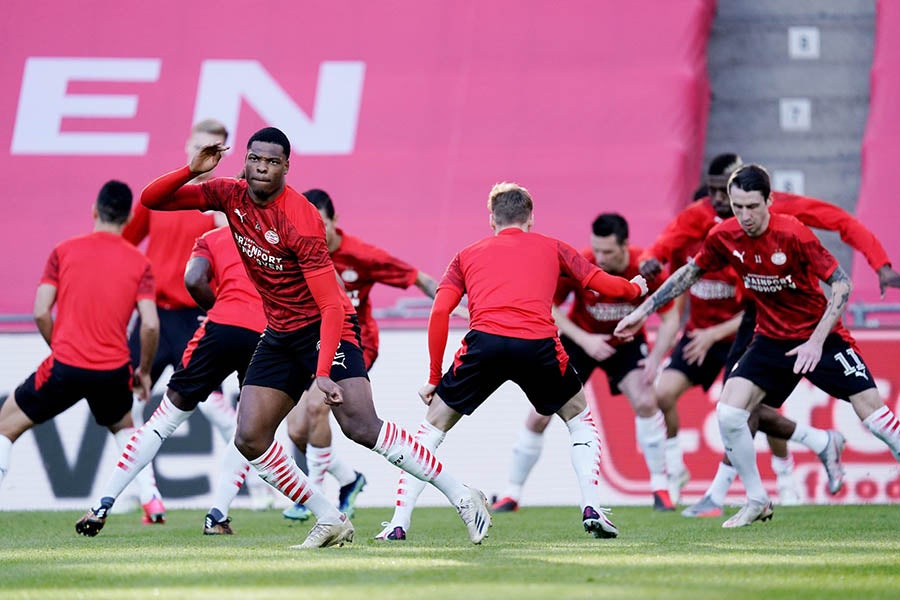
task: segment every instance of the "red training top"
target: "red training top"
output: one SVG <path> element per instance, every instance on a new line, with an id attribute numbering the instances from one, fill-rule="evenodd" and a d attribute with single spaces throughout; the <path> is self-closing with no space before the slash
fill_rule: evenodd
<path id="1" fill-rule="evenodd" d="M 742 279 L 747 293 L 754 301 L 757 307 L 756 332 L 771 338 L 789 340 L 809 338 L 823 315 L 827 301 L 818 281 L 828 279 L 838 267 L 837 261 L 821 244 L 814 234 L 794 217 L 772 213 L 768 227 L 763 234 L 755 238 L 747 236 L 736 219 L 730 219 L 713 228 L 700 251 L 693 259 L 702 270 L 713 271 L 731 265 Z M 849 341 L 853 340 L 839 320 L 833 330 Z"/>
<path id="2" fill-rule="evenodd" d="M 554 298 L 554 304 L 562 304 L 571 293 L 575 294 L 573 303 L 568 314 L 569 319 L 580 328 L 590 333 L 612 335 L 618 322 L 633 311 L 635 307 L 644 302 L 642 297 L 628 299 L 596 292 L 586 288 L 578 282 L 565 275 L 560 278 Z M 628 264 L 623 272 L 614 274 L 626 279 L 631 279 L 639 274 L 638 258 L 643 250 L 637 247 L 628 246 L 629 258 Z M 596 258 L 591 248 L 581 250 L 581 255 L 592 265 L 596 265 Z M 666 278 L 664 274 L 653 282 L 648 282 L 648 293 L 652 294 Z M 664 313 L 672 309 L 675 304 L 670 301 L 657 312 Z M 624 340 L 611 336 L 608 343 L 614 346 L 620 345 Z"/>
<path id="3" fill-rule="evenodd" d="M 184 185 L 195 176 L 187 166 L 155 179 L 142 192 L 141 203 L 156 210 L 215 209 L 224 211 L 248 275 L 260 294 L 270 329 L 279 332 L 292 332 L 321 321 L 320 346 L 316 376 L 328 376 L 333 358 L 341 338 L 357 344 L 350 316 L 355 313 L 349 300 L 339 287 L 325 240 L 324 224 L 318 211 L 303 195 L 286 185 L 280 195 L 263 206 L 257 205 L 249 194 L 246 181 L 229 178 L 217 178 L 198 184 Z"/>
<path id="4" fill-rule="evenodd" d="M 448 304 L 457 304 L 463 293 L 467 294 L 471 329 L 492 334 L 523 339 L 558 338 L 558 330 L 551 313 L 553 297 L 560 275 L 564 273 L 582 285 L 616 298 L 633 299 L 641 295 L 639 286 L 619 277 L 608 275 L 583 257 L 571 245 L 540 234 L 525 232 L 513 226 L 462 249 L 450 263 L 439 284 L 432 316 Z M 441 365 L 448 332 L 449 314 L 447 310 L 447 320 L 428 319 L 429 352 L 431 361 L 430 382 L 436 384 L 441 378 Z M 454 299 L 455 303 L 448 303 L 441 297 Z"/>
<path id="5" fill-rule="evenodd" d="M 214 215 L 196 212 L 172 213 L 152 211 L 137 203 L 132 219 L 123 230 L 123 237 L 137 246 L 149 235 L 146 253 L 151 262 L 157 282 L 156 298 L 158 306 L 165 309 L 174 310 L 197 307 L 184 285 L 184 269 L 196 238 L 215 227 Z"/>
<path id="6" fill-rule="evenodd" d="M 206 313 L 209 320 L 215 323 L 240 327 L 260 332 L 267 326 L 261 298 L 254 285 L 250 280 L 242 263 L 229 228 L 221 227 L 203 234 L 196 242 L 191 255 L 192 259 L 196 257 L 204 258 L 210 263 L 213 273 L 211 284 L 215 291 L 216 299 L 213 308 Z"/>
<path id="7" fill-rule="evenodd" d="M 371 291 L 376 282 L 405 289 L 414 284 L 418 275 L 418 270 L 407 263 L 391 255 L 379 247 L 369 244 L 354 236 L 345 234 L 341 229 L 336 230 L 341 237 L 341 244 L 331 255 L 336 269 L 344 284 L 346 292 L 358 315 L 366 366 L 370 368 L 378 354 L 379 334 L 377 324 L 372 315 L 370 296 Z"/>
<path id="8" fill-rule="evenodd" d="M 714 272 L 704 272 L 698 281 L 694 282 L 688 292 L 689 298 L 688 320 L 685 327 L 687 331 L 707 328 L 718 325 L 732 318 L 743 310 L 742 303 L 745 295 L 740 278 L 730 266 Z M 671 270 L 675 270 L 686 264 L 687 260 L 700 249 L 702 243 L 695 243 L 676 252 L 670 264 Z M 722 341 L 729 341 L 734 339 L 733 335 Z"/>
<path id="9" fill-rule="evenodd" d="M 872 268 L 876 270 L 890 263 L 890 259 L 878 238 L 859 221 L 842 209 L 827 202 L 803 196 L 773 191 L 770 212 L 795 216 L 806 226 L 839 232 L 843 241 L 864 255 Z M 705 197 L 688 206 L 671 221 L 650 248 L 641 256 L 641 260 L 654 257 L 663 262 L 669 262 L 677 250 L 694 242 L 701 242 L 715 225 L 722 221 L 713 208 L 709 197 Z"/>
<path id="10" fill-rule="evenodd" d="M 51 337 L 51 351 L 55 359 L 69 366 L 94 370 L 113 370 L 130 363 L 127 335 L 128 323 L 138 300 L 154 298 L 154 282 L 149 260 L 139 251 L 117 234 L 106 232 L 95 232 L 66 240 L 57 245 L 49 257 L 40 283 L 57 287 L 57 313 Z"/>

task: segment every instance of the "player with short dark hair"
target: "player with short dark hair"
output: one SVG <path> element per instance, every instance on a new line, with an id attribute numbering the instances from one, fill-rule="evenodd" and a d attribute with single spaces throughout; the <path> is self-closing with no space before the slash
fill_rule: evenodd
<path id="1" fill-rule="evenodd" d="M 756 330 L 753 340 L 729 375 L 717 406 L 717 417 L 724 446 L 747 491 L 748 501 L 741 510 L 722 525 L 727 528 L 745 526 L 771 518 L 774 510 L 760 479 L 748 419 L 760 401 L 780 406 L 803 376 L 828 394 L 849 401 L 865 426 L 888 446 L 900 461 L 900 423 L 881 399 L 871 375 L 848 332 L 839 321 L 853 286 L 844 271 L 808 228 L 791 216 L 770 213 L 772 202 L 768 173 L 758 165 L 745 165 L 733 172 L 727 186 L 735 220 L 726 220 L 712 229 L 695 258 L 670 276 L 652 296 L 617 325 L 616 334 L 623 338 L 632 335 L 655 309 L 687 290 L 705 272 L 731 266 L 739 275 L 757 308 Z M 831 285 L 831 296 L 827 299 L 819 286 L 820 279 Z"/>
<path id="2" fill-rule="evenodd" d="M 120 447 L 125 447 L 133 432 L 132 408 L 134 385 L 138 395 L 145 399 L 149 396 L 151 386 L 149 372 L 157 344 L 159 326 L 154 298 L 154 281 L 149 261 L 120 235 L 131 211 L 132 192 L 124 182 L 112 180 L 103 185 L 92 208 L 94 223 L 93 232 L 65 240 L 56 246 L 48 259 L 36 293 L 34 316 L 39 331 L 50 347 L 51 353 L 33 374 L 9 396 L 0 409 L 0 482 L 8 469 L 11 445 L 27 430 L 54 417 L 85 398 L 97 423 L 111 431 Z M 138 334 L 141 348 L 137 369 L 132 370 L 127 340 L 128 323 L 136 307 L 142 319 Z M 148 469 L 138 479 L 141 499 L 145 504 L 158 495 L 152 469 Z M 57 310 L 55 319 L 52 310 L 55 304 Z"/>
<path id="3" fill-rule="evenodd" d="M 680 255 L 684 260 L 699 248 L 710 229 L 723 220 L 734 216 L 726 189 L 728 178 L 744 163 L 737 153 L 723 153 L 711 159 L 705 180 L 708 196 L 692 204 L 669 223 L 654 243 L 641 255 L 641 272 L 648 278 L 655 278 L 661 266 L 661 262 L 677 268 Z M 840 459 L 844 441 L 839 432 L 827 432 L 799 425 L 776 411 L 760 404 L 750 421 L 751 429 L 755 434 L 757 427 L 767 434 L 779 491 L 785 498 L 798 496 L 793 475 L 793 461 L 785 440 L 792 439 L 813 449 L 825 465 L 828 478 L 828 491 L 833 494 L 838 492 L 843 484 L 843 470 Z M 837 206 L 813 198 L 772 191 L 772 212 L 790 214 L 808 226 L 840 232 L 842 240 L 865 255 L 869 263 L 877 272 L 882 289 L 900 286 L 900 276 L 892 268 L 886 252 L 876 237 L 859 221 Z M 677 480 L 678 486 L 686 483 L 688 477 L 677 436 L 678 418 L 675 403 L 680 394 L 669 377 L 658 382 L 660 401 L 666 416 L 668 435 L 666 450 L 670 473 L 683 473 Z M 725 456 L 712 483 L 701 501 L 685 510 L 685 516 L 717 516 L 721 513 L 725 495 L 736 474 Z M 755 322 L 755 308 L 751 302 L 743 304 L 744 314 L 724 362 L 725 378 L 750 342 Z M 716 274 L 704 273 L 703 278 L 715 278 Z"/>
<path id="4" fill-rule="evenodd" d="M 290 146 L 282 131 L 267 126 L 251 136 L 245 156 L 244 179 L 218 178 L 196 185 L 188 184 L 194 177 L 215 168 L 227 148 L 220 143 L 204 146 L 187 166 L 157 178 L 143 190 L 141 201 L 152 210 L 223 210 L 247 272 L 261 296 L 268 323 L 247 372 L 241 392 L 235 446 L 265 481 L 295 502 L 303 502 L 319 519 L 300 548 L 340 545 L 353 540 L 354 526 L 307 479 L 274 436 L 276 428 L 296 403 L 312 376 L 330 405 L 341 428 L 350 439 L 382 455 L 392 463 L 438 487 L 456 507 L 467 527 L 472 543 L 481 543 L 491 522 L 482 492 L 461 485 L 428 450 L 422 447 L 402 428 L 377 416 L 359 342 L 357 320 L 348 299 L 338 284 L 325 241 L 323 221 L 313 205 L 286 184 Z M 133 442 L 136 468 L 153 456 L 161 443 L 190 415 L 191 405 L 183 405 L 177 395 L 166 397 Z M 81 520 L 87 534 L 98 531 L 114 499 L 105 498 Z"/>
<path id="5" fill-rule="evenodd" d="M 516 382 L 539 415 L 560 415 L 570 432 L 572 462 L 581 490 L 581 516 L 584 530 L 596 537 L 615 538 L 619 531 L 599 506 L 599 485 L 596 474 L 600 457 L 598 434 L 584 396 L 581 380 L 561 343 L 552 313 L 554 293 L 561 275 L 569 277 L 575 287 L 593 291 L 609 299 L 629 301 L 646 293 L 645 279 L 638 274 L 631 280 L 608 274 L 565 243 L 530 231 L 534 223 L 533 200 L 526 189 L 512 183 L 499 183 L 492 188 L 488 204 L 493 235 L 462 249 L 452 260 L 440 282 L 427 326 L 431 373 L 427 384 L 418 392 L 429 408 L 416 436 L 425 447 L 437 448 L 448 431 L 465 415 L 471 415 L 503 382 Z M 413 506 L 423 487 L 413 484 L 398 490 L 394 517 L 375 538 L 382 540 L 405 540 Z M 442 363 L 448 335 L 450 313 L 466 293 L 469 299 L 470 328 L 450 368 L 442 374 Z"/>

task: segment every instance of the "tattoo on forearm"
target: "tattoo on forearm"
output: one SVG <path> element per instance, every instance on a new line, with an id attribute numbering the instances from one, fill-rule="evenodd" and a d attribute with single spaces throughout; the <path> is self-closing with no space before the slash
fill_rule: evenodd
<path id="1" fill-rule="evenodd" d="M 647 299 L 650 308 L 649 312 L 654 312 L 667 303 L 689 289 L 691 285 L 698 280 L 703 271 L 697 265 L 690 261 L 675 272 Z"/>
<path id="2" fill-rule="evenodd" d="M 826 323 L 832 325 L 839 319 L 847 304 L 852 290 L 852 282 L 844 270 L 839 266 L 826 282 L 831 286 L 831 293 L 822 318 L 820 322 Z"/>

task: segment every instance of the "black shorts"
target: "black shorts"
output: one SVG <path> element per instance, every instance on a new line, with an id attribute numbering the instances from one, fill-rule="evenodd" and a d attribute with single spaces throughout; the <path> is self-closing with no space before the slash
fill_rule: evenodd
<path id="1" fill-rule="evenodd" d="M 177 368 L 181 364 L 182 356 L 188 344 L 194 336 L 199 324 L 199 318 L 203 316 L 202 310 L 198 308 L 190 308 L 174 310 L 158 308 L 160 331 L 158 349 L 153 361 L 150 374 L 154 385 L 168 365 Z M 129 338 L 129 346 L 133 368 L 137 368 L 140 363 L 140 319 L 137 320 Z"/>
<path id="2" fill-rule="evenodd" d="M 268 328 L 264 332 L 254 353 L 244 380 L 244 384 L 275 389 L 285 392 L 296 402 L 308 387 L 316 372 L 320 331 L 320 321 L 291 332 L 276 332 Z M 362 351 L 359 346 L 342 338 L 333 361 L 329 377 L 336 382 L 350 378 L 359 377 L 368 378 Z"/>
<path id="3" fill-rule="evenodd" d="M 198 328 L 183 355 L 181 363 L 168 382 L 168 388 L 195 404 L 205 400 L 233 372 L 237 372 L 239 383 L 243 383 L 248 366 L 260 339 L 260 333 L 245 328 L 208 321 Z"/>
<path id="4" fill-rule="evenodd" d="M 703 390 L 708 391 L 718 376 L 722 371 L 732 346 L 732 341 L 720 341 L 715 343 L 709 348 L 702 364 L 688 364 L 684 356 L 684 348 L 692 340 L 686 334 L 681 337 L 664 368 L 679 371 L 693 384 L 702 386 Z"/>
<path id="5" fill-rule="evenodd" d="M 876 386 L 874 380 L 855 347 L 834 332 L 827 337 L 823 347 L 821 360 L 813 371 L 802 376 L 793 372 L 796 357 L 784 354 L 803 342 L 796 340 L 775 340 L 757 334 L 750 345 L 733 370 L 731 377 L 741 377 L 749 380 L 766 391 L 765 404 L 779 408 L 803 376 L 814 385 L 835 398 L 847 400 L 850 396 Z"/>
<path id="6" fill-rule="evenodd" d="M 732 344 L 725 362 L 723 380 L 726 380 L 731 374 L 736 364 L 746 351 L 753 339 L 756 322 L 756 311 L 755 304 L 751 303 L 747 303 L 744 307 L 744 313 L 735 338 Z"/>
<path id="7" fill-rule="evenodd" d="M 591 357 L 576 343 L 568 337 L 561 336 L 561 342 L 569 356 L 570 361 L 582 383 L 586 383 L 596 367 L 602 369 L 606 374 L 611 394 L 620 395 L 619 383 L 633 370 L 642 368 L 639 363 L 648 356 L 648 349 L 645 336 L 641 334 L 636 336 L 630 341 L 618 345 L 614 354 L 603 361 L 598 361 Z"/>
<path id="8" fill-rule="evenodd" d="M 16 402 L 27 417 L 37 424 L 46 422 L 71 407 L 83 398 L 87 400 L 97 425 L 107 427 L 116 424 L 131 410 L 133 400 L 132 389 L 132 368 L 130 364 L 111 370 L 91 370 L 74 367 L 58 362 L 51 355 L 15 391 Z"/>
<path id="9" fill-rule="evenodd" d="M 540 414 L 552 415 L 581 390 L 582 386 L 558 339 L 550 338 L 531 340 L 501 336 L 478 331 L 470 330 L 463 339 L 462 345 L 454 358 L 453 366 L 444 375 L 437 387 L 436 394 L 450 407 L 460 413 L 469 415 L 506 381 L 513 381 L 523 390 L 531 403 Z"/>

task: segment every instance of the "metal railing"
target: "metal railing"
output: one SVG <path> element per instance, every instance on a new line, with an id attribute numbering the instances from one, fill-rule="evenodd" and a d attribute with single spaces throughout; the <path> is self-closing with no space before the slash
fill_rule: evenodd
<path id="1" fill-rule="evenodd" d="M 857 302 L 848 306 L 846 312 L 851 318 L 848 323 L 851 327 L 858 328 L 875 328 L 891 326 L 896 327 L 900 326 L 900 304 L 880 303 L 875 304 L 869 303 Z M 883 319 L 872 318 L 872 315 L 888 315 L 887 323 Z"/>

